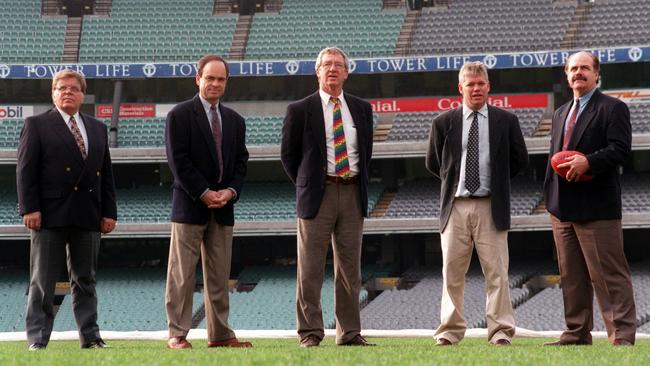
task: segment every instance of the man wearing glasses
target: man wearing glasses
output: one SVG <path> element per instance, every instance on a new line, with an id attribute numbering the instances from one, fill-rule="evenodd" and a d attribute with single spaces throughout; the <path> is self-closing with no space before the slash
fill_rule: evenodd
<path id="1" fill-rule="evenodd" d="M 297 325 L 301 348 L 318 346 L 324 337 L 324 330 L 320 298 L 328 250 L 331 242 L 333 251 L 335 287 L 336 341 L 337 345 L 371 346 L 360 334 L 359 294 L 361 285 L 360 260 L 364 217 L 367 216 L 367 201 L 368 172 L 372 151 L 373 120 L 371 104 L 341 90 L 349 72 L 349 59 L 342 50 L 332 47 L 323 49 L 318 55 L 315 67 L 319 83 L 319 90 L 311 95 L 288 106 L 282 129 L 281 160 L 285 171 L 296 188 L 296 199 L 298 222 L 297 269 Z"/>
<path id="2" fill-rule="evenodd" d="M 83 74 L 64 69 L 54 75 L 52 83 L 52 96 L 55 107 L 47 112 L 26 119 L 18 145 L 16 174 L 19 209 L 24 225 L 31 230 L 30 267 L 30 280 L 26 316 L 26 331 L 30 351 L 45 349 L 49 341 L 54 321 L 53 301 L 56 282 L 67 260 L 74 315 L 78 328 L 82 348 L 102 348 L 107 347 L 100 335 L 97 323 L 96 268 L 101 233 L 108 234 L 115 228 L 117 216 L 114 181 L 107 137 L 107 128 L 99 121 L 79 111 L 84 99 L 86 84 Z"/>

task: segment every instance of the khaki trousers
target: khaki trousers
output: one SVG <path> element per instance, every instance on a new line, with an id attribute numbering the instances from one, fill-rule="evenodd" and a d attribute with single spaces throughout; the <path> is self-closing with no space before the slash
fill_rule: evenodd
<path id="1" fill-rule="evenodd" d="M 322 340 L 324 333 L 323 319 L 320 298 L 328 249 L 332 242 L 334 262 L 336 333 L 336 343 L 341 344 L 349 341 L 361 332 L 359 296 L 361 284 L 360 259 L 363 227 L 363 219 L 360 203 L 358 184 L 345 185 L 338 183 L 327 182 L 323 199 L 318 214 L 312 219 L 298 219 L 297 274 L 297 330 L 301 340 L 310 334 Z"/>
<path id="2" fill-rule="evenodd" d="M 562 222 L 551 214 L 554 239 L 556 245 L 564 304 L 565 320 L 568 328 L 561 336 L 562 341 L 591 343 L 591 331 L 593 327 L 593 297 L 594 291 L 602 314 L 610 343 L 617 339 L 623 339 L 634 343 L 636 330 L 636 313 L 630 272 L 623 248 L 623 236 L 621 220 L 602 220 L 586 222 Z"/>
<path id="3" fill-rule="evenodd" d="M 229 289 L 228 285 L 231 265 L 233 227 L 218 224 L 212 216 L 208 223 L 204 225 L 185 224 L 172 222 L 170 250 L 168 264 L 166 291 L 165 299 L 169 331 L 169 337 L 185 337 L 191 328 L 192 316 L 193 294 L 196 283 L 195 274 L 198 261 L 200 254 L 202 260 L 204 287 L 205 316 L 207 325 L 208 341 L 222 341 L 236 336 L 228 324 L 229 304 Z"/>
<path id="4" fill-rule="evenodd" d="M 444 338 L 455 344 L 464 338 L 467 325 L 463 315 L 465 277 L 469 267 L 473 249 L 475 247 L 480 261 L 486 284 L 486 315 L 489 341 L 493 343 L 500 339 L 511 340 L 515 332 L 515 325 L 509 289 L 508 274 L 509 259 L 507 237 L 507 231 L 497 230 L 493 222 L 491 212 L 491 198 L 455 198 L 447 225 L 441 235 L 441 245 L 443 257 L 443 289 L 441 305 L 441 323 L 435 333 L 435 339 Z"/>

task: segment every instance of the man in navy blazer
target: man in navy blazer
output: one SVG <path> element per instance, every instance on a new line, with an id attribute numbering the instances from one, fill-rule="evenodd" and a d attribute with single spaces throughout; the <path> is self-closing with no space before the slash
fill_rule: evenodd
<path id="1" fill-rule="evenodd" d="M 301 347 L 318 346 L 324 336 L 324 331 L 320 298 L 328 249 L 331 242 L 334 256 L 336 320 L 336 343 L 340 345 L 366 346 L 370 345 L 360 334 L 359 294 L 361 286 L 360 260 L 363 228 L 363 218 L 367 216 L 367 203 L 368 171 L 372 152 L 373 124 L 372 108 L 368 102 L 343 92 L 343 85 L 348 76 L 349 62 L 347 55 L 340 49 L 333 47 L 322 49 L 316 60 L 316 70 L 319 82 L 319 91 L 288 106 L 282 130 L 281 160 L 288 177 L 295 186 L 298 223 L 297 324 Z"/>
<path id="2" fill-rule="evenodd" d="M 193 98 L 178 104 L 168 113 L 165 134 L 168 163 L 174 178 L 172 189 L 172 226 L 166 290 L 166 304 L 169 332 L 168 348 L 175 349 L 192 348 L 186 337 L 192 322 L 192 306 L 196 268 L 200 254 L 203 270 L 205 308 L 208 336 L 208 347 L 251 347 L 251 342 L 240 342 L 228 324 L 229 304 L 229 284 L 234 218 L 234 204 L 240 197 L 247 169 L 248 153 L 245 144 L 245 120 L 237 113 L 219 102 L 224 93 L 228 77 L 228 65 L 224 59 L 215 55 L 206 55 L 198 61 L 196 78 L 199 94 Z"/>
<path id="3" fill-rule="evenodd" d="M 509 262 L 507 232 L 510 227 L 510 180 L 525 168 L 528 162 L 528 154 L 517 117 L 512 113 L 487 104 L 490 87 L 487 69 L 481 62 L 469 62 L 464 64 L 459 73 L 458 89 L 463 98 L 463 106 L 444 113 L 433 120 L 426 160 L 426 168 L 441 180 L 441 211 L 439 220 L 443 265 L 443 288 L 441 312 L 441 323 L 435 333 L 436 345 L 443 346 L 456 344 L 464 338 L 466 327 L 463 309 L 465 275 L 469 267 L 473 249 L 477 252 L 485 276 L 486 290 L 486 313 L 489 341 L 496 345 L 509 345 L 515 331 L 514 319 L 509 290 L 508 273 Z"/>
<path id="4" fill-rule="evenodd" d="M 573 91 L 573 99 L 556 110 L 553 117 L 551 145 L 544 187 L 545 203 L 551 217 L 554 238 L 557 251 L 567 328 L 558 341 L 546 345 L 592 344 L 591 331 L 593 327 L 593 298 L 594 292 L 599 303 L 610 342 L 614 345 L 631 345 L 635 342 L 636 316 L 631 277 L 623 246 L 621 189 L 619 178 L 619 168 L 631 152 L 631 127 L 629 110 L 626 104 L 618 99 L 603 94 L 596 88 L 600 70 L 598 57 L 589 52 L 583 51 L 571 55 L 566 62 L 565 71 L 569 85 Z M 560 177 L 550 167 L 550 158 L 561 150 L 575 150 L 585 154 L 572 156 L 559 167 L 569 168 L 566 179 Z M 593 175 L 593 180 L 582 181 L 582 175 Z"/>
<path id="5" fill-rule="evenodd" d="M 67 259 L 74 315 L 79 331 L 80 340 L 82 348 L 102 348 L 107 347 L 100 335 L 97 323 L 96 268 L 101 233 L 109 233 L 115 228 L 117 216 L 115 189 L 106 128 L 100 121 L 79 112 L 84 99 L 86 82 L 82 74 L 69 70 L 63 70 L 54 75 L 52 83 L 52 97 L 56 107 L 40 115 L 26 118 L 18 146 L 16 174 L 19 208 L 25 226 L 31 230 L 30 267 L 30 281 L 27 306 L 26 327 L 29 350 L 43 350 L 49 342 L 54 320 L 53 304 L 55 284 Z"/>

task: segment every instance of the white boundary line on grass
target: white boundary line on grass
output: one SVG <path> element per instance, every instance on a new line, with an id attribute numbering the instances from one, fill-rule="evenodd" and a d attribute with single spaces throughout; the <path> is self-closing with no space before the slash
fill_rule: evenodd
<path id="1" fill-rule="evenodd" d="M 165 340 L 169 337 L 166 329 L 159 331 L 101 331 L 102 338 L 106 340 Z M 379 330 L 368 329 L 362 331 L 363 336 L 374 337 L 388 337 L 392 338 L 411 337 L 433 338 L 435 331 L 430 329 Z M 244 339 L 267 338 L 297 338 L 296 330 L 236 330 L 237 337 Z M 516 337 L 537 337 L 558 338 L 563 331 L 536 331 L 523 328 L 516 328 Z M 51 340 L 78 340 L 78 331 L 54 331 L 51 336 Z M 26 341 L 25 331 L 19 332 L 0 332 L 0 341 Z M 203 329 L 191 329 L 188 335 L 187 339 L 207 340 L 207 331 Z M 476 328 L 467 330 L 466 337 L 476 338 L 481 337 L 487 337 L 487 329 Z M 607 338 L 606 331 L 591 332 L 594 338 Z M 335 330 L 328 328 L 325 332 L 325 337 L 335 337 Z M 650 339 L 650 334 L 637 333 L 636 339 Z"/>

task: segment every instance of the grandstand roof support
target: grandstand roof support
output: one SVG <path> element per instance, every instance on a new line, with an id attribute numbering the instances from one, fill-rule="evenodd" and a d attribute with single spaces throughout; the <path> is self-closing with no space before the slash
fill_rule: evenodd
<path id="1" fill-rule="evenodd" d="M 117 142 L 117 134 L 119 118 L 119 114 L 122 95 L 123 85 L 123 80 L 114 80 L 114 87 L 113 100 L 111 121 L 110 128 L 110 135 L 109 139 L 110 143 L 110 147 L 118 147 Z"/>

